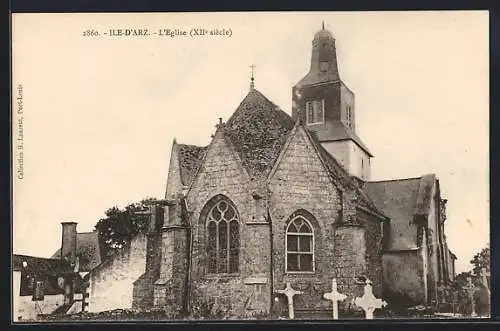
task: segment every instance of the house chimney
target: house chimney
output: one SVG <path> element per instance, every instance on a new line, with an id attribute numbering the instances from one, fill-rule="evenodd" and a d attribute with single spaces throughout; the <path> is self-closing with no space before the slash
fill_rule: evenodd
<path id="1" fill-rule="evenodd" d="M 61 259 L 65 259 L 73 265 L 76 261 L 77 239 L 77 229 L 76 231 L 77 223 L 75 222 L 62 222 L 62 234 L 61 255 Z"/>

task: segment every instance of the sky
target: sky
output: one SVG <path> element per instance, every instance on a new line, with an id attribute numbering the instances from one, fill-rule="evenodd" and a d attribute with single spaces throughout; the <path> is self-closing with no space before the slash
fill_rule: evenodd
<path id="1" fill-rule="evenodd" d="M 173 138 L 182 143 L 207 145 L 220 117 L 226 121 L 249 90 L 250 65 L 255 64 L 255 87 L 285 111 L 291 113 L 291 89 L 309 70 L 312 38 L 323 22 L 335 37 L 341 78 L 355 94 L 357 133 L 375 156 L 372 160 L 372 180 L 414 177 L 433 172 L 439 177 L 442 194 L 448 201 L 445 228 L 449 247 L 457 255 L 456 272 L 469 270 L 469 260 L 489 242 L 489 112 L 488 11 L 416 12 L 196 13 L 102 14 L 13 14 L 12 48 L 13 98 L 17 97 L 17 85 L 22 84 L 22 114 L 17 114 L 17 102 L 13 107 L 13 195 L 13 253 L 49 257 L 60 247 L 62 221 L 78 221 L 78 232 L 90 231 L 109 207 L 121 207 L 149 196 L 163 199 Z M 150 33 L 164 29 L 187 31 L 187 36 L 109 36 L 109 29 L 148 29 Z M 230 30 L 230 35 L 190 37 L 190 31 L 197 28 Z M 17 149 L 18 121 L 22 115 L 23 150 Z M 22 179 L 17 178 L 20 151 L 22 155 Z M 86 30 L 98 31 L 100 36 L 83 36 Z"/>

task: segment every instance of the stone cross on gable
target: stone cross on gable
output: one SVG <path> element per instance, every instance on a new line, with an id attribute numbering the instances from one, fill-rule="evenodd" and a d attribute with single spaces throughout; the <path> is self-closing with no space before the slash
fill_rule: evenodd
<path id="1" fill-rule="evenodd" d="M 473 317 L 477 316 L 477 314 L 475 310 L 475 304 L 474 293 L 475 293 L 477 289 L 476 288 L 473 284 L 472 282 L 472 278 L 470 277 L 471 276 L 467 277 L 467 285 L 464 287 L 462 288 L 464 289 L 468 292 L 470 301 L 471 301 L 471 317 Z"/>
<path id="2" fill-rule="evenodd" d="M 298 294 L 302 294 L 303 292 L 302 291 L 298 291 L 294 289 L 291 287 L 290 282 L 286 282 L 286 288 L 283 290 L 278 290 L 275 292 L 282 294 L 283 294 L 287 297 L 288 305 L 288 309 L 289 317 L 290 319 L 294 319 L 294 310 L 293 297 Z"/>
<path id="3" fill-rule="evenodd" d="M 345 300 L 347 296 L 337 291 L 337 281 L 334 277 L 332 280 L 332 291 L 323 295 L 324 298 L 328 300 L 332 301 L 333 309 L 332 307 L 333 313 L 333 319 L 338 319 L 338 302 L 341 301 Z"/>
<path id="4" fill-rule="evenodd" d="M 251 78 L 250 89 L 253 90 L 254 88 L 254 83 L 255 79 L 254 74 L 255 66 L 253 63 L 251 66 L 250 64 L 251 72 Z"/>
<path id="5" fill-rule="evenodd" d="M 362 297 L 357 297 L 354 301 L 354 303 L 365 311 L 365 319 L 373 319 L 373 313 L 375 309 L 381 308 L 385 306 L 386 302 L 383 300 L 375 297 L 373 293 L 372 282 L 367 278 L 364 289 L 364 293 Z"/>

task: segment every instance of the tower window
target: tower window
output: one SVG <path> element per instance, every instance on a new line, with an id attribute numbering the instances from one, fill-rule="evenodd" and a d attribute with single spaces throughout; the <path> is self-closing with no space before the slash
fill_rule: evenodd
<path id="1" fill-rule="evenodd" d="M 324 123 L 324 99 L 320 100 L 318 100 L 310 101 L 306 102 L 306 123 L 309 124 L 313 124 Z"/>
<path id="2" fill-rule="evenodd" d="M 321 72 L 325 72 L 328 71 L 329 67 L 329 63 L 325 61 L 321 61 L 320 64 L 320 70 Z"/>
<path id="3" fill-rule="evenodd" d="M 350 105 L 346 105 L 346 123 L 349 128 L 352 128 L 352 114 L 351 107 Z"/>

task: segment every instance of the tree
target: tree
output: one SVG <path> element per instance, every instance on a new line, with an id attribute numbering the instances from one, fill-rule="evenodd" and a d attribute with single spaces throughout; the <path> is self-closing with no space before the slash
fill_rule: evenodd
<path id="1" fill-rule="evenodd" d="M 102 240 L 103 247 L 106 255 L 112 254 L 118 250 L 122 249 L 127 246 L 130 242 L 137 234 L 146 229 L 149 217 L 148 212 L 150 206 L 163 203 L 162 201 L 155 198 L 145 198 L 139 202 L 130 204 L 123 209 L 121 209 L 115 206 L 105 211 L 106 217 L 99 220 L 95 226 L 95 228 L 99 233 L 99 235 Z"/>
<path id="2" fill-rule="evenodd" d="M 476 254 L 470 262 L 473 266 L 473 271 L 472 269 L 473 274 L 477 276 L 481 274 L 482 269 L 485 268 L 487 273 L 489 273 L 490 269 L 490 248 L 488 243 L 487 247 L 483 248 L 480 252 Z"/>

